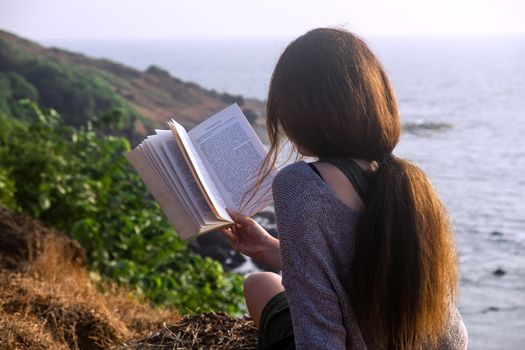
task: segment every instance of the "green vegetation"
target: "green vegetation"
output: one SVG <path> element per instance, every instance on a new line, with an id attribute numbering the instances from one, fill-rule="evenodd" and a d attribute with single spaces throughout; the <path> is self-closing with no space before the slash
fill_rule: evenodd
<path id="1" fill-rule="evenodd" d="M 77 239 L 87 251 L 91 270 L 105 279 L 127 284 L 157 304 L 175 306 L 181 313 L 223 311 L 236 314 L 243 311 L 242 279 L 239 275 L 225 273 L 218 262 L 195 254 L 178 237 L 163 216 L 159 208 L 123 155 L 158 123 L 179 109 L 184 112 L 185 121 L 193 126 L 200 119 L 203 107 L 216 110 L 236 101 L 241 107 L 246 102 L 243 97 L 207 91 L 194 84 L 180 81 L 161 68 L 153 66 L 143 72 L 103 59 L 95 59 L 58 49 L 44 47 L 0 30 L 0 204 L 29 214 Z M 257 113 L 245 108 L 245 112 L 250 122 L 255 122 Z M 251 101 L 250 108 L 259 108 Z"/>
<path id="2" fill-rule="evenodd" d="M 185 243 L 179 239 L 161 213 L 159 208 L 149 195 L 138 175 L 130 167 L 123 155 L 131 148 L 125 138 L 100 132 L 91 121 L 97 121 L 106 128 L 120 129 L 125 121 L 126 107 L 113 106 L 105 112 L 100 120 L 95 117 L 100 112 L 97 100 L 81 102 L 81 92 L 88 88 L 98 91 L 93 96 L 107 92 L 96 77 L 87 77 L 83 86 L 70 86 L 58 92 L 59 86 L 68 86 L 55 80 L 76 73 L 45 62 L 25 71 L 28 75 L 9 73 L 0 75 L 0 200 L 2 204 L 19 211 L 23 211 L 68 234 L 79 241 L 87 252 L 91 269 L 112 280 L 128 284 L 157 304 L 176 306 L 180 313 L 202 312 L 223 310 L 232 313 L 242 312 L 242 298 L 241 275 L 226 274 L 219 263 L 191 252 Z M 17 98 L 26 96 L 43 100 L 32 87 L 38 80 L 28 80 L 29 72 L 41 72 L 33 76 L 43 75 L 55 70 L 63 73 L 53 78 L 40 78 L 38 84 L 49 84 L 46 100 L 84 110 L 80 117 L 68 116 L 70 123 L 65 123 L 56 111 L 40 109 L 36 103 L 26 99 L 16 102 Z"/>
<path id="3" fill-rule="evenodd" d="M 18 99 L 27 98 L 37 101 L 39 105 L 45 108 L 52 108 L 60 112 L 66 124 L 77 127 L 86 125 L 89 121 L 105 126 L 103 120 L 106 114 L 118 112 L 120 116 L 119 122 L 108 131 L 115 132 L 130 139 L 135 139 L 135 124 L 139 118 L 146 126 L 150 127 L 152 122 L 146 122 L 115 90 L 115 77 L 104 72 L 93 69 L 88 70 L 83 66 L 47 58 L 46 56 L 29 53 L 21 50 L 8 41 L 0 41 L 0 112 L 9 114 Z"/>

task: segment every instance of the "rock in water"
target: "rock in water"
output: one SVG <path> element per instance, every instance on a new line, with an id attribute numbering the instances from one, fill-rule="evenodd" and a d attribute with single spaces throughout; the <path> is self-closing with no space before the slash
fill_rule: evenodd
<path id="1" fill-rule="evenodd" d="M 495 276 L 496 276 L 500 277 L 506 274 L 506 271 L 501 268 L 496 268 L 498 269 L 494 270 L 492 274 Z"/>

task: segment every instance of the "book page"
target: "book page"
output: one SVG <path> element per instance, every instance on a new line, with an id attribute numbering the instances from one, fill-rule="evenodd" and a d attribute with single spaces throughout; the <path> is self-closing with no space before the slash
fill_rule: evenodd
<path id="1" fill-rule="evenodd" d="M 161 165 L 164 169 L 164 174 L 173 174 L 173 176 L 166 176 L 165 182 L 171 185 L 174 191 L 181 195 L 185 204 L 189 206 L 190 210 L 194 215 L 199 215 L 195 219 L 203 225 L 207 222 L 216 221 L 215 216 L 201 192 L 186 163 L 184 158 L 170 130 L 156 130 L 157 135 L 148 137 L 148 140 L 155 149 Z"/>
<path id="2" fill-rule="evenodd" d="M 221 111 L 203 122 L 188 132 L 190 138 L 219 191 L 227 207 L 239 212 L 244 215 L 249 216 L 261 210 L 272 202 L 271 183 L 276 170 L 272 170 L 252 199 L 252 190 L 258 177 L 261 165 L 266 155 L 266 150 L 240 109 L 238 105 L 234 104 Z"/>
<path id="3" fill-rule="evenodd" d="M 160 175 L 155 168 L 153 163 L 144 152 L 143 144 L 136 148 L 126 154 L 126 157 L 137 171 L 143 180 L 149 190 L 162 209 L 168 220 L 182 238 L 186 239 L 194 235 L 200 230 L 199 225 L 192 220 L 190 213 L 185 210 L 183 205 L 173 195 L 166 184 L 159 180 Z"/>
<path id="4" fill-rule="evenodd" d="M 233 222 L 233 221 L 227 212 L 225 203 L 206 167 L 203 163 L 201 158 L 194 146 L 185 129 L 173 119 L 168 123 L 177 142 L 196 181 L 200 187 L 202 192 L 206 197 L 210 205 L 219 218 L 228 222 Z"/>
<path id="5" fill-rule="evenodd" d="M 160 178 L 156 181 L 162 183 L 162 185 L 169 189 L 168 194 L 173 200 L 177 200 L 177 192 L 176 188 L 173 184 L 171 177 L 166 175 L 167 173 L 165 168 L 158 154 L 158 152 L 155 148 L 152 141 L 156 137 L 148 136 L 147 140 L 141 143 L 139 147 L 142 153 L 148 160 L 150 164 L 150 171 L 154 171 Z M 192 213 L 198 211 L 193 207 L 188 205 L 182 201 L 180 203 L 184 208 L 185 212 Z M 200 225 L 204 225 L 204 220 L 198 215 L 193 214 L 189 216 L 191 216 L 194 222 L 198 223 Z"/>

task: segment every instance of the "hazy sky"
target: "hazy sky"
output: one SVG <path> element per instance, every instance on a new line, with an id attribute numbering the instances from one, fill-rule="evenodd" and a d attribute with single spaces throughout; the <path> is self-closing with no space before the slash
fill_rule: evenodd
<path id="1" fill-rule="evenodd" d="M 0 28 L 34 39 L 93 38 L 169 38 L 192 37 L 261 37 L 276 36 L 289 37 L 298 35 L 313 27 L 324 26 L 344 26 L 363 35 L 481 35 L 490 34 L 525 33 L 525 0 L 300 0 L 75 0 L 0 0 Z"/>

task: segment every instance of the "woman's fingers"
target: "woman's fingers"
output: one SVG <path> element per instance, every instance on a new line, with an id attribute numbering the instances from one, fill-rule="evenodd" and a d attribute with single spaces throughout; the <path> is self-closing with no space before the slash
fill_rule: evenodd
<path id="1" fill-rule="evenodd" d="M 220 232 L 229 239 L 231 240 L 232 239 L 236 238 L 234 233 L 229 229 L 222 229 L 218 231 Z"/>
<path id="2" fill-rule="evenodd" d="M 230 209 L 226 209 L 228 213 L 236 223 L 240 224 L 243 226 L 248 226 L 252 224 L 253 224 L 254 220 L 249 217 L 247 217 L 235 212 Z"/>
<path id="3" fill-rule="evenodd" d="M 228 238 L 231 246 L 234 250 L 238 250 L 239 248 L 239 240 L 236 235 L 237 234 L 233 233 L 230 229 L 222 229 L 218 231 Z"/>

